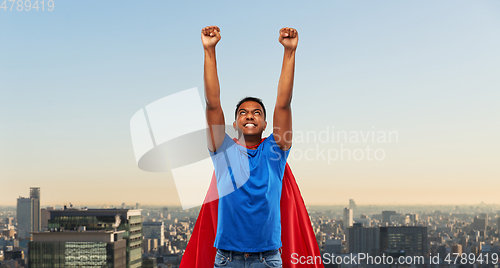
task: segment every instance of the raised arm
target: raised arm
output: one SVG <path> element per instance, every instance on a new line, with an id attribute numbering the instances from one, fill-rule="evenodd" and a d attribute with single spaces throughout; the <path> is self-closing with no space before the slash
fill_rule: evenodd
<path id="1" fill-rule="evenodd" d="M 298 34 L 296 30 L 292 28 L 282 28 L 279 33 L 279 42 L 283 45 L 284 49 L 283 63 L 280 77 L 278 85 L 278 91 L 273 120 L 274 124 L 273 131 L 278 146 L 283 150 L 288 150 L 292 144 L 292 119 L 291 104 L 294 78 L 295 54 L 298 42 Z"/>
<path id="2" fill-rule="evenodd" d="M 225 121 L 223 112 L 220 101 L 220 89 L 217 71 L 215 47 L 221 38 L 219 26 L 209 26 L 202 29 L 201 36 L 204 52 L 204 88 L 206 104 L 206 116 L 208 127 L 207 135 L 209 150 L 215 152 L 221 145 L 225 136 Z"/>

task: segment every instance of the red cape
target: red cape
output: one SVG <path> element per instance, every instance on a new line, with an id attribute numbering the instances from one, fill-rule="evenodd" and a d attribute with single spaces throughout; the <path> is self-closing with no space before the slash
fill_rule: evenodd
<path id="1" fill-rule="evenodd" d="M 304 256 L 303 263 L 308 256 L 320 256 L 320 252 L 318 246 L 305 205 L 291 169 L 287 163 L 285 169 L 283 180 L 281 203 L 282 249 L 282 253 L 283 267 L 309 267 L 307 268 L 325 267 L 321 264 L 293 264 L 298 262 L 299 257 Z M 204 204 L 201 209 L 191 237 L 188 244 L 180 265 L 181 268 L 213 268 L 216 252 L 214 245 L 217 230 L 218 208 L 218 194 L 216 184 L 216 178 L 214 173 Z"/>

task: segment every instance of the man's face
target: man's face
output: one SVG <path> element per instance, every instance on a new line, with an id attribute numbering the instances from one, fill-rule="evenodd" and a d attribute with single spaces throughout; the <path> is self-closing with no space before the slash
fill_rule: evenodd
<path id="1" fill-rule="evenodd" d="M 237 116 L 236 120 L 233 124 L 233 127 L 239 132 L 245 135 L 261 135 L 265 129 L 267 125 L 267 123 L 264 118 L 264 113 L 262 107 L 259 103 L 252 101 L 246 101 L 240 105 L 237 111 Z"/>

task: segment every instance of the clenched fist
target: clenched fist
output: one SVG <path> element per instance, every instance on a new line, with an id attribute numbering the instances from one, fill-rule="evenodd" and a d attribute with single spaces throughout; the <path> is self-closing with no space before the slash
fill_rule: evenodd
<path id="1" fill-rule="evenodd" d="M 297 48 L 298 42 L 298 33 L 296 29 L 292 28 L 285 27 L 285 28 L 280 29 L 279 34 L 279 42 L 283 45 L 285 49 L 290 50 L 294 50 Z"/>
<path id="2" fill-rule="evenodd" d="M 214 48 L 221 38 L 220 31 L 219 27 L 215 26 L 206 26 L 208 27 L 203 28 L 201 32 L 201 37 L 203 46 L 205 49 Z"/>

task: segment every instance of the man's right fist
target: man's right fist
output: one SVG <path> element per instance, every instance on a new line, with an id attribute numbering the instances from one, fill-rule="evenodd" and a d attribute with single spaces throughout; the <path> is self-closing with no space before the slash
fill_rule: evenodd
<path id="1" fill-rule="evenodd" d="M 203 28 L 201 32 L 201 36 L 203 47 L 206 49 L 210 48 L 214 48 L 221 38 L 220 31 L 219 27 L 215 26 L 208 26 L 204 28 Z"/>

